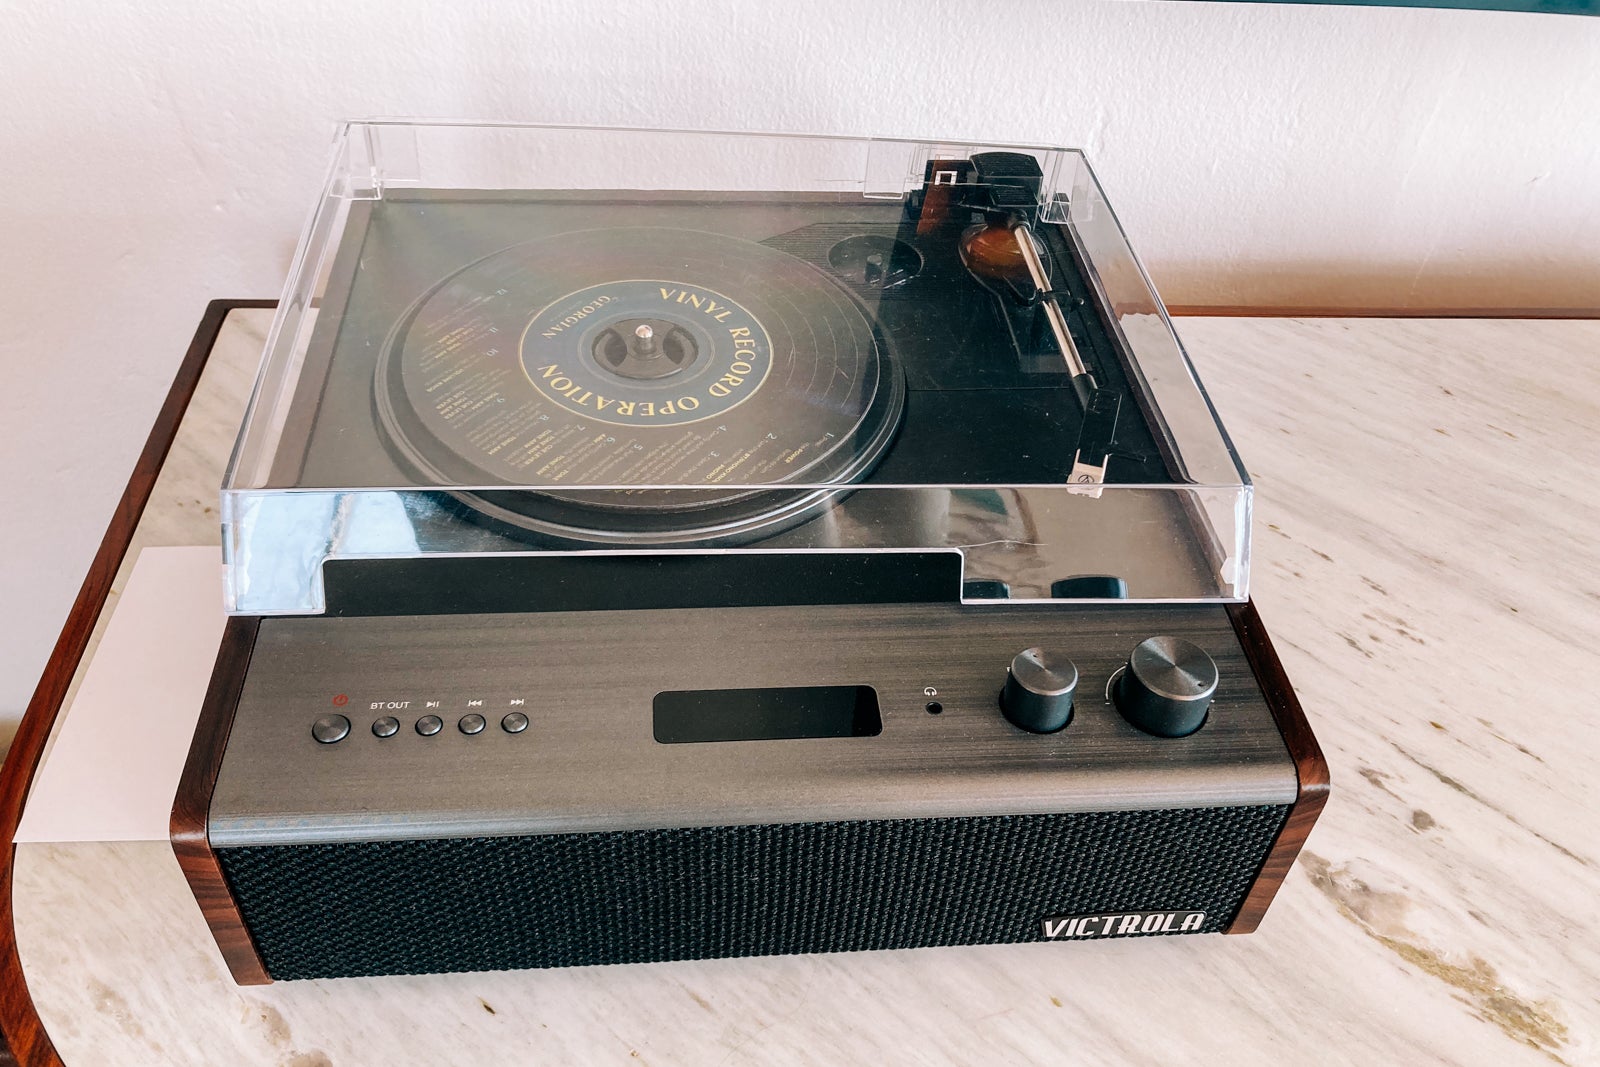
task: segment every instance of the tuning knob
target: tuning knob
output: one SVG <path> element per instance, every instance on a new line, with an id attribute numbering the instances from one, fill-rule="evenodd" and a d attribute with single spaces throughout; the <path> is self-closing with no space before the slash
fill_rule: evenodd
<path id="1" fill-rule="evenodd" d="M 1196 731 L 1204 721 L 1216 688 L 1218 675 L 1215 663 L 1205 651 L 1187 640 L 1170 636 L 1157 636 L 1145 640 L 1134 648 L 1123 671 L 1117 676 L 1112 695 L 1118 710 L 1128 722 L 1142 731 L 1161 737 L 1181 737 Z"/>
<path id="2" fill-rule="evenodd" d="M 1012 660 L 1000 702 L 1005 717 L 1016 726 L 1037 733 L 1053 732 L 1066 726 L 1071 717 L 1078 672 L 1070 660 L 1035 647 L 1019 652 Z"/>

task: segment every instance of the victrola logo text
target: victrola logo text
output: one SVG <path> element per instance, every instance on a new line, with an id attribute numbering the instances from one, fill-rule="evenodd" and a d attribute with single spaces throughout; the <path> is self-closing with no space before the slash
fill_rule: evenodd
<path id="1" fill-rule="evenodd" d="M 1146 934 L 1179 933 L 1198 932 L 1205 922 L 1205 913 L 1197 911 L 1155 911 L 1048 917 L 1041 921 L 1043 937 L 1047 939 L 1088 939 Z"/>

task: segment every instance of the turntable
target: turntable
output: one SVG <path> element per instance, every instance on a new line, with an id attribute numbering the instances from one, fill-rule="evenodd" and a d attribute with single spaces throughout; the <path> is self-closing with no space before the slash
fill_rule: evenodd
<path id="1" fill-rule="evenodd" d="M 1084 156 L 1062 148 L 658 131 L 364 121 L 345 125 L 276 318 L 221 497 L 229 626 L 172 818 L 174 848 L 237 981 L 1253 930 L 1323 804 L 1327 768 L 1248 598 L 1251 485 Z"/>

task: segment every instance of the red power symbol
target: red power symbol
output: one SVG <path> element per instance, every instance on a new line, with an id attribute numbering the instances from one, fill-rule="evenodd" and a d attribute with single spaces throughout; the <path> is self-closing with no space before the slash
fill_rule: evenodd
<path id="1" fill-rule="evenodd" d="M 333 696 L 332 700 L 333 706 L 342 707 L 348 704 L 349 697 L 343 693 Z"/>

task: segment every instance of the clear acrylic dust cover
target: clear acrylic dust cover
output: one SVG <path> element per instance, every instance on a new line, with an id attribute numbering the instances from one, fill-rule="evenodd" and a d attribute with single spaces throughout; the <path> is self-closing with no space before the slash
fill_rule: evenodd
<path id="1" fill-rule="evenodd" d="M 328 559 L 548 552 L 958 551 L 963 557 L 963 600 L 1029 601 L 1067 595 L 1152 601 L 1239 600 L 1247 595 L 1251 493 L 1248 479 L 1083 154 L 1068 148 L 900 140 L 434 122 L 362 121 L 339 126 L 326 179 L 292 265 L 221 495 L 228 610 L 251 615 L 324 612 L 321 567 Z"/>

